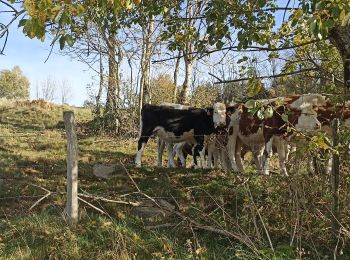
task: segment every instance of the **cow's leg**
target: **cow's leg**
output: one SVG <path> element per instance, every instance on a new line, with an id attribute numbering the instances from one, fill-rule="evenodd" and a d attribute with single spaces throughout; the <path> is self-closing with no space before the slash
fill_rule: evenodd
<path id="1" fill-rule="evenodd" d="M 192 163 L 191 167 L 197 169 L 198 167 L 197 154 L 199 154 L 198 150 L 197 145 L 194 145 L 192 148 Z"/>
<path id="2" fill-rule="evenodd" d="M 215 150 L 216 150 L 215 146 L 215 142 L 209 142 L 209 144 L 207 146 L 208 151 L 207 164 L 207 168 L 211 168 L 212 164 L 213 157 L 215 157 Z M 215 168 L 215 165 L 214 166 Z"/>
<path id="3" fill-rule="evenodd" d="M 167 142 L 168 157 L 168 161 L 167 165 L 168 169 L 170 167 L 175 167 L 174 157 L 173 150 L 173 143 L 169 142 L 168 144 Z"/>
<path id="4" fill-rule="evenodd" d="M 234 152 L 235 163 L 237 168 L 237 171 L 235 172 L 242 172 L 244 171 L 242 161 L 241 155 L 241 151 L 243 143 L 237 138 L 235 147 Z M 231 160 L 231 155 L 229 155 L 230 157 Z M 232 166 L 233 167 L 234 167 L 233 163 Z M 236 170 L 234 169 L 233 169 L 234 171 Z"/>
<path id="5" fill-rule="evenodd" d="M 260 150 L 255 148 L 252 148 L 252 152 L 254 163 L 256 167 L 257 172 L 258 174 L 262 174 L 262 159 L 263 161 Z"/>
<path id="6" fill-rule="evenodd" d="M 157 140 L 158 152 L 158 164 L 157 162 L 158 167 L 162 167 L 162 157 L 165 146 L 165 141 L 160 139 L 159 136 Z"/>
<path id="7" fill-rule="evenodd" d="M 140 137 L 138 143 L 138 151 L 136 156 L 135 163 L 136 167 L 141 167 L 141 160 L 143 151 L 149 138 L 147 135 L 144 135 Z"/>
<path id="8" fill-rule="evenodd" d="M 273 152 L 272 146 L 273 144 L 273 137 L 269 139 L 269 140 L 265 145 L 265 149 L 262 159 L 263 157 L 263 163 L 262 161 L 263 169 L 263 174 L 268 175 L 269 175 L 269 169 L 270 157 L 272 156 Z"/>
<path id="9" fill-rule="evenodd" d="M 214 168 L 217 169 L 218 167 L 219 155 L 219 151 L 216 147 L 214 150 L 213 156 L 214 164 Z"/>
<path id="10" fill-rule="evenodd" d="M 202 145 L 198 147 L 201 160 L 201 165 L 203 169 L 206 169 L 207 168 L 205 155 L 205 147 Z"/>
<path id="11" fill-rule="evenodd" d="M 280 173 L 285 175 L 288 176 L 288 174 L 286 166 L 286 160 L 288 156 L 288 154 L 287 149 L 288 149 L 287 145 L 285 141 L 280 139 L 281 138 L 276 138 L 275 140 L 275 144 L 276 146 L 279 159 L 280 171 Z"/>
<path id="12" fill-rule="evenodd" d="M 205 147 L 203 143 L 204 142 L 199 142 L 196 146 L 196 148 L 199 153 L 201 161 L 201 166 L 204 170 L 205 169 L 207 165 L 206 166 L 205 153 Z"/>
<path id="13" fill-rule="evenodd" d="M 221 163 L 224 170 L 225 171 L 231 171 L 232 169 L 231 161 L 229 157 L 228 156 L 227 149 L 223 148 L 221 148 L 219 152 L 220 152 L 221 158 Z"/>
<path id="14" fill-rule="evenodd" d="M 238 164 L 242 165 L 242 163 L 241 161 L 237 162 L 236 159 L 237 141 L 238 136 L 237 135 L 237 131 L 231 126 L 229 130 L 228 142 L 226 147 L 227 147 L 228 156 L 232 166 L 234 172 L 238 172 L 243 171 L 243 167 L 239 168 Z"/>
<path id="15" fill-rule="evenodd" d="M 205 149 L 206 151 L 204 144 L 204 136 L 200 135 L 197 135 L 197 137 L 195 132 L 195 138 L 196 144 L 194 152 L 195 152 L 196 149 L 199 153 L 201 160 L 201 166 L 204 170 L 205 169 L 207 165 L 206 166 L 205 153 Z M 192 154 L 195 155 L 195 154 L 196 153 Z"/>
<path id="16" fill-rule="evenodd" d="M 183 148 L 186 143 L 184 142 L 180 143 L 175 144 L 174 149 L 174 153 L 176 153 L 176 154 L 180 160 L 181 164 L 181 166 L 186 167 L 186 160 L 183 152 Z"/>

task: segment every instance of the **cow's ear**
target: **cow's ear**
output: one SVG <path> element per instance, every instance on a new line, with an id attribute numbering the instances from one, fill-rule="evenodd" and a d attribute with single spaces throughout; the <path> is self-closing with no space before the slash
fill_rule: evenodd
<path id="1" fill-rule="evenodd" d="M 211 107 L 207 107 L 206 109 L 207 115 L 211 116 L 212 114 L 213 116 L 213 108 Z"/>

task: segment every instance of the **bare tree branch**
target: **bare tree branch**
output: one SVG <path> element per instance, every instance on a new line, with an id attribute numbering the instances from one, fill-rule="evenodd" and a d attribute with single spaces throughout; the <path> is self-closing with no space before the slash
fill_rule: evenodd
<path id="1" fill-rule="evenodd" d="M 259 79 L 276 78 L 286 76 L 298 74 L 310 71 L 318 71 L 318 69 L 316 68 L 308 68 L 304 69 L 292 72 L 287 73 L 283 73 L 279 74 L 266 76 L 257 77 L 255 78 Z M 228 83 L 237 82 L 245 81 L 251 79 L 251 77 L 246 77 L 248 78 L 243 78 L 231 80 L 222 80 L 218 82 L 214 82 L 214 84 Z"/>
<path id="2" fill-rule="evenodd" d="M 290 46 L 280 47 L 274 48 L 255 46 L 250 46 L 246 48 L 248 49 L 241 49 L 240 50 L 238 46 L 230 46 L 219 49 L 216 49 L 202 52 L 203 56 L 218 52 L 225 50 L 235 51 L 244 52 L 254 52 L 267 51 L 271 52 L 276 51 L 281 51 L 291 49 L 293 49 L 316 43 L 321 41 L 323 40 L 318 40 L 316 39 L 314 40 L 296 45 Z M 179 56 L 174 56 L 167 58 L 159 60 L 155 60 L 151 62 L 154 64 L 155 63 L 163 62 L 183 57 L 183 55 L 177 55 Z M 197 54 L 200 52 L 194 52 L 190 54 Z"/>

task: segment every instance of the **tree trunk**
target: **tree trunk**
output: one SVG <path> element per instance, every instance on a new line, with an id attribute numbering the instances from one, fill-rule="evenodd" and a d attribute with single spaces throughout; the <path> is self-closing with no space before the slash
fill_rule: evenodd
<path id="1" fill-rule="evenodd" d="M 152 19 L 143 29 L 143 46 L 141 64 L 141 86 L 143 89 L 142 105 L 151 103 L 150 82 L 150 64 L 152 53 L 152 45 L 151 40 L 154 27 L 154 22 Z"/>
<path id="2" fill-rule="evenodd" d="M 102 57 L 102 52 L 100 52 L 99 63 L 99 73 L 100 78 L 99 89 L 97 95 L 95 99 L 96 99 L 96 113 L 99 117 L 100 116 L 101 110 L 100 100 L 102 95 L 103 88 L 104 82 L 103 68 Z"/>
<path id="3" fill-rule="evenodd" d="M 344 70 L 344 89 L 345 99 L 348 99 L 347 94 L 350 88 L 350 26 L 343 27 L 337 26 L 332 29 L 329 34 L 329 38 L 331 42 L 338 50 L 342 58 Z"/>
<path id="4" fill-rule="evenodd" d="M 179 103 L 182 104 L 188 104 L 189 102 L 189 93 L 191 82 L 192 74 L 193 60 L 184 55 L 185 57 L 185 78 L 182 89 L 180 94 L 180 98 Z"/>
<path id="5" fill-rule="evenodd" d="M 115 35 L 111 34 L 108 39 L 109 42 L 108 47 L 108 61 L 109 71 L 108 80 L 107 95 L 106 108 L 106 112 L 115 112 L 117 107 L 116 105 L 117 85 L 116 87 L 117 82 L 116 59 L 115 61 L 116 46 Z"/>
<path id="6" fill-rule="evenodd" d="M 179 51 L 179 56 L 176 60 L 175 68 L 174 73 L 174 85 L 173 102 L 176 103 L 177 101 L 177 92 L 178 86 L 177 88 L 178 82 L 179 67 L 180 63 L 180 53 Z"/>
<path id="7" fill-rule="evenodd" d="M 139 114 L 141 119 L 141 111 L 144 104 L 150 104 L 151 102 L 150 83 L 150 65 L 151 57 L 153 52 L 154 46 L 151 41 L 152 35 L 154 28 L 154 21 L 152 18 L 147 25 L 142 28 L 143 37 L 143 41 L 141 61 L 141 74 L 140 85 L 139 108 Z"/>

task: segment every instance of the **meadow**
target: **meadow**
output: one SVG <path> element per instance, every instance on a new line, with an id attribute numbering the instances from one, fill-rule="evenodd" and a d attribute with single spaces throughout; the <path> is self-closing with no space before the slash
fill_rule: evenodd
<path id="1" fill-rule="evenodd" d="M 290 163 L 291 176 L 287 177 L 274 173 L 269 176 L 258 176 L 246 157 L 246 172 L 240 174 L 228 173 L 218 170 L 169 169 L 156 167 L 156 142 L 152 139 L 145 152 L 142 168 L 136 169 L 133 164 L 136 151 L 136 139 L 94 134 L 89 128 L 89 122 L 94 118 L 90 109 L 55 105 L 41 101 L 14 101 L 0 100 L 0 259 L 300 259 L 319 259 L 332 258 L 336 252 L 341 259 L 350 259 L 350 196 L 348 191 L 350 187 L 349 162 L 344 159 L 341 166 L 339 234 L 332 233 L 332 197 L 328 176 L 323 174 L 310 174 L 306 169 L 305 153 L 294 155 Z M 77 123 L 79 150 L 79 223 L 75 226 L 68 225 L 63 215 L 66 192 L 66 139 L 62 113 L 68 110 L 74 111 Z M 110 179 L 97 178 L 93 173 L 93 167 L 98 164 L 114 165 L 114 171 Z"/>

